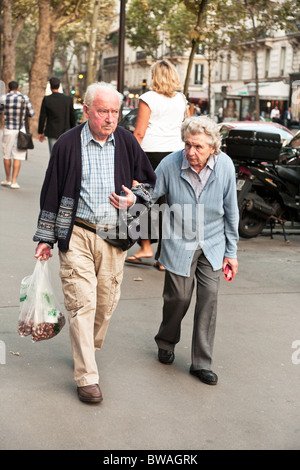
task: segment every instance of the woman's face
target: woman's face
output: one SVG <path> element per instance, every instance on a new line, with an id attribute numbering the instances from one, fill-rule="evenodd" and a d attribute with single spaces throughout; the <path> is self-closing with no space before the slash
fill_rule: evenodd
<path id="1" fill-rule="evenodd" d="M 208 159 L 214 152 L 214 147 L 208 143 L 209 137 L 204 133 L 195 135 L 187 134 L 185 141 L 185 149 L 186 157 L 190 165 L 198 172 L 205 166 Z"/>

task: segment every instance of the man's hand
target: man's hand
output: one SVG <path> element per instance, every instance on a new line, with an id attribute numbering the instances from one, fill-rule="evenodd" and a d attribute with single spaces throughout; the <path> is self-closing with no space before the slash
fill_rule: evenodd
<path id="1" fill-rule="evenodd" d="M 119 196 L 114 192 L 109 196 L 111 204 L 116 208 L 118 209 L 125 210 L 133 205 L 135 201 L 135 197 L 132 191 L 123 185 L 122 184 L 122 189 L 123 189 L 126 195 L 127 196 Z"/>
<path id="2" fill-rule="evenodd" d="M 43 260 L 47 261 L 49 258 L 53 256 L 51 253 L 51 249 L 48 245 L 44 243 L 40 243 L 36 248 L 35 257 L 41 261 Z"/>
<path id="3" fill-rule="evenodd" d="M 39 141 L 42 142 L 43 142 L 45 138 L 44 134 L 39 134 L 38 137 Z"/>

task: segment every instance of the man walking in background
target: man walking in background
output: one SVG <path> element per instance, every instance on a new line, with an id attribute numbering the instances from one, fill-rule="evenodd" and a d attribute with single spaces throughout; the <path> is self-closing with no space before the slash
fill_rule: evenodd
<path id="1" fill-rule="evenodd" d="M 0 109 L 0 114 L 4 112 L 5 123 L 2 142 L 3 149 L 4 167 L 6 175 L 6 180 L 2 181 L 0 185 L 15 189 L 19 189 L 20 187 L 17 181 L 22 161 L 26 159 L 27 151 L 17 149 L 17 140 L 19 129 L 19 126 L 25 132 L 25 117 L 33 117 L 35 114 L 32 105 L 28 96 L 22 94 L 19 90 L 18 82 L 12 80 L 8 85 L 9 92 L 1 98 Z"/>
<path id="2" fill-rule="evenodd" d="M 59 92 L 60 80 L 53 76 L 49 81 L 52 94 L 44 97 L 41 106 L 38 128 L 39 139 L 40 143 L 44 141 L 45 135 L 48 139 L 49 149 L 51 155 L 52 147 L 61 134 L 74 127 L 75 127 L 76 121 L 72 97 Z"/>

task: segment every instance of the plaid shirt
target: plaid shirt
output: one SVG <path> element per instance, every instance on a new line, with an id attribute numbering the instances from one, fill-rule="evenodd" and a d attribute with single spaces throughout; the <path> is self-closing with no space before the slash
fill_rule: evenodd
<path id="1" fill-rule="evenodd" d="M 117 221 L 117 211 L 110 203 L 109 195 L 115 191 L 114 170 L 115 142 L 113 134 L 111 134 L 103 145 L 93 139 L 88 123 L 83 128 L 81 134 L 82 162 L 82 175 L 81 188 L 78 206 L 76 216 L 86 221 L 96 225 L 103 225 L 107 224 L 116 226 Z"/>
<path id="2" fill-rule="evenodd" d="M 23 113 L 21 127 L 24 127 L 25 123 L 25 116 L 32 117 L 36 114 L 35 113 L 31 103 L 29 97 L 25 95 L 23 95 L 18 91 L 13 91 L 1 96 L 0 101 L 0 115 L 4 110 L 5 122 L 5 129 L 11 129 L 18 130 L 19 128 L 21 107 L 23 98 L 25 100 L 23 109 Z"/>

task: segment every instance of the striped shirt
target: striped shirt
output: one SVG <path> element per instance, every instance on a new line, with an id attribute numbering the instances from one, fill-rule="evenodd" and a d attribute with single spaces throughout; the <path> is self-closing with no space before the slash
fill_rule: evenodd
<path id="1" fill-rule="evenodd" d="M 117 211 L 110 203 L 109 195 L 115 191 L 114 170 L 115 144 L 114 134 L 109 136 L 106 142 L 102 143 L 97 142 L 92 135 L 88 123 L 83 128 L 81 134 L 82 172 L 81 188 L 78 206 L 76 214 L 77 217 L 95 225 L 103 225 L 107 224 L 116 226 L 117 220 Z"/>
<path id="2" fill-rule="evenodd" d="M 23 95 L 18 91 L 12 91 L 7 94 L 0 97 L 0 115 L 4 110 L 5 122 L 5 129 L 17 130 L 19 129 L 21 108 L 22 102 L 24 98 L 24 104 L 22 116 L 22 120 L 21 127 L 24 127 L 25 123 L 25 116 L 32 117 L 36 114 L 35 113 L 31 103 L 29 97 L 25 95 Z"/>
<path id="3" fill-rule="evenodd" d="M 215 164 L 217 160 L 218 155 L 211 155 L 208 159 L 206 164 L 203 169 L 199 173 L 191 167 L 184 153 L 182 165 L 182 169 L 187 171 L 196 195 L 197 199 L 199 198 L 201 193 L 213 170 Z"/>

